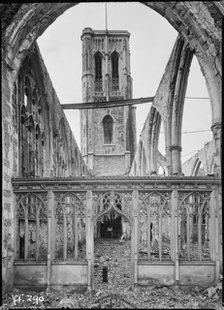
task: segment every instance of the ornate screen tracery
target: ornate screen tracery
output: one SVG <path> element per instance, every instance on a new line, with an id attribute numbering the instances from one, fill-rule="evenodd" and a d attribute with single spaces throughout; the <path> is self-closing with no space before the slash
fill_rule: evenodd
<path id="1" fill-rule="evenodd" d="M 202 193 L 197 192 L 185 193 L 181 192 L 183 193 L 179 193 L 179 209 L 178 220 L 179 228 L 178 232 L 179 238 L 179 253 L 180 259 L 190 261 L 195 260 L 200 261 L 205 260 L 209 260 L 210 258 L 209 236 L 211 227 L 210 226 L 210 215 L 209 204 L 210 194 L 206 192 Z"/>
<path id="2" fill-rule="evenodd" d="M 141 192 L 139 196 L 140 203 L 139 214 L 139 258 L 151 260 L 160 260 L 160 261 L 171 258 L 170 256 L 171 246 L 170 248 L 171 237 L 170 226 L 171 218 L 170 197 L 170 193 L 160 193 L 156 192 L 146 193 Z"/>
<path id="3" fill-rule="evenodd" d="M 46 206 L 41 197 L 34 193 L 29 193 L 18 198 L 20 198 L 17 205 L 16 214 L 17 235 L 16 240 L 16 256 L 18 259 L 31 260 L 47 260 L 47 254 L 48 234 L 47 211 Z"/>
<path id="4" fill-rule="evenodd" d="M 85 216 L 85 208 L 83 202 L 82 197 L 77 194 L 70 192 L 56 196 L 58 201 L 56 205 L 55 212 L 55 260 L 76 260 L 85 259 L 85 245 L 86 239 Z"/>

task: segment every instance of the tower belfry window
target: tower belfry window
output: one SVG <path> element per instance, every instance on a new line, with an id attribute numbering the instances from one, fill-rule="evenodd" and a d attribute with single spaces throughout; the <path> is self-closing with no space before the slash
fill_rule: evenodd
<path id="1" fill-rule="evenodd" d="M 110 144 L 112 143 L 113 133 L 113 120 L 111 116 L 110 115 L 106 115 L 103 120 L 104 137 L 104 143 L 106 144 Z"/>
<path id="2" fill-rule="evenodd" d="M 114 51 L 111 56 L 112 70 L 112 90 L 119 90 L 119 54 L 115 51 Z"/>
<path id="3" fill-rule="evenodd" d="M 102 91 L 102 57 L 100 53 L 98 51 L 95 55 L 95 90 L 98 91 Z"/>

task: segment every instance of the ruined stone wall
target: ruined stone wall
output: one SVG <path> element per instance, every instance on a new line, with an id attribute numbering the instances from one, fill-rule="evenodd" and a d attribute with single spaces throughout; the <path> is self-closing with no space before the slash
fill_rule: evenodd
<path id="1" fill-rule="evenodd" d="M 11 178 L 17 176 L 18 166 L 18 137 L 16 131 L 15 121 L 16 117 L 13 108 L 13 95 L 14 83 L 17 78 L 18 71 L 29 48 L 35 41 L 55 20 L 59 16 L 66 10 L 79 2 L 74 3 L 8 3 L 0 4 L 0 12 L 2 24 L 2 139 L 2 161 L 3 165 L 2 174 L 2 195 L 3 199 L 2 204 L 3 208 L 2 243 L 3 247 L 2 256 L 3 261 L 2 266 L 2 270 L 3 282 L 5 289 L 12 286 L 13 280 L 13 247 L 14 237 L 13 224 L 15 200 L 12 191 Z M 221 31 L 224 6 L 223 1 L 184 1 L 180 2 L 144 2 L 144 5 L 157 11 L 160 15 L 165 17 L 170 23 L 186 40 L 198 59 L 208 87 L 212 108 L 212 123 L 218 131 L 216 146 L 216 157 L 220 159 L 221 103 L 221 85 L 222 81 L 221 70 Z"/>
<path id="2" fill-rule="evenodd" d="M 45 152 L 44 169 L 44 177 L 57 176 L 57 177 L 70 176 L 81 176 L 89 172 L 85 165 L 70 127 L 59 101 L 40 53 L 38 46 L 35 44 L 27 53 L 27 56 L 32 55 L 31 65 L 35 66 L 34 71 L 35 75 L 33 78 L 38 86 L 41 101 L 46 103 L 44 111 L 44 116 L 48 121 L 48 127 L 49 131 L 46 131 L 48 147 Z M 19 141 L 20 119 L 20 113 L 19 108 L 20 104 L 18 96 L 18 80 L 16 79 L 13 84 L 16 90 L 11 94 L 9 85 L 12 79 L 8 70 L 6 63 L 3 63 L 2 70 L 4 78 L 9 81 L 8 85 L 3 83 L 3 89 L 4 93 L 2 98 L 3 102 L 3 126 L 4 130 L 3 139 L 3 182 L 2 190 L 3 202 L 2 225 L 2 257 L 3 261 L 2 266 L 3 284 L 4 290 L 8 290 L 13 284 L 13 263 L 15 256 L 14 246 L 15 242 L 14 220 L 16 203 L 11 184 L 11 178 L 20 176 L 20 150 L 21 146 Z M 66 162 L 67 168 L 63 175 L 55 175 L 54 170 L 55 161 L 54 156 L 56 150 L 54 140 L 58 137 L 62 137 L 66 139 L 67 143 L 67 149 L 62 150 L 67 154 L 68 161 Z M 23 63 L 20 69 L 23 70 Z M 63 136 L 61 131 L 63 129 Z"/>
<path id="3" fill-rule="evenodd" d="M 183 163 L 182 168 L 183 174 L 187 176 L 198 175 L 197 167 L 196 165 L 202 164 L 202 167 L 198 169 L 202 169 L 201 174 L 203 170 L 203 175 L 213 174 L 214 172 L 214 151 L 215 147 L 214 145 L 214 141 L 209 141 L 211 142 L 206 143 L 202 149 L 200 150 L 193 156 L 185 162 Z"/>

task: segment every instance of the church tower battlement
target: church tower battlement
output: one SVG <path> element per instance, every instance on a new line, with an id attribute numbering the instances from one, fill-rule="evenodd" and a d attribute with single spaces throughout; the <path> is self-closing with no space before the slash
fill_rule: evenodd
<path id="1" fill-rule="evenodd" d="M 93 30 L 90 28 L 85 28 L 82 33 L 82 90 L 83 102 L 98 102 L 128 99 L 132 99 L 132 79 L 130 69 L 130 57 L 129 42 L 130 32 L 121 30 Z M 134 106 L 125 106 L 121 107 L 81 110 L 81 148 L 84 160 L 95 176 L 119 175 L 123 175 L 129 171 L 133 158 L 136 147 L 136 118 Z"/>

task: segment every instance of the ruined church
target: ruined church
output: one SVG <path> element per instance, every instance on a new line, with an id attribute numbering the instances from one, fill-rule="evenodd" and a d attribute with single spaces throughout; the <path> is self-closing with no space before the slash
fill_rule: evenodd
<path id="1" fill-rule="evenodd" d="M 89 290 L 94 289 L 94 247 L 97 239 L 111 237 L 119 239 L 124 232 L 131 241 L 130 269 L 132 285 L 144 284 L 149 285 L 207 285 L 216 283 L 222 267 L 221 145 L 221 24 L 224 8 L 222 2 L 144 2 L 146 9 L 151 8 L 166 18 L 177 31 L 178 35 L 158 88 L 143 127 L 140 140 L 136 141 L 136 104 L 142 99 L 133 99 L 129 44 L 130 34 L 127 30 L 94 30 L 86 27 L 81 34 L 82 54 L 82 89 L 83 101 L 80 106 L 81 124 L 81 151 L 77 144 L 53 86 L 43 60 L 36 40 L 58 16 L 77 3 L 0 4 L 2 24 L 2 227 L 2 270 L 3 292 L 11 291 L 12 287 L 24 288 L 32 286 L 37 289 L 68 285 L 85 285 Z M 181 130 L 185 95 L 192 56 L 197 57 L 208 89 L 211 105 L 213 139 L 185 164 L 181 164 Z M 166 155 L 162 156 L 158 150 L 160 127 L 162 120 L 164 125 Z M 158 173 L 159 166 L 164 170 L 163 176 Z M 156 239 L 157 244 L 156 251 L 151 247 Z"/>

